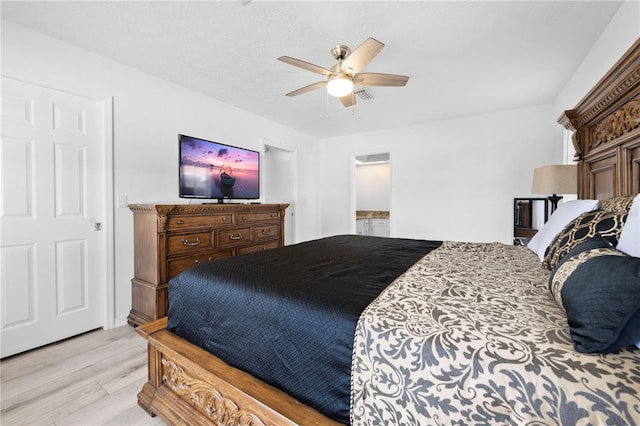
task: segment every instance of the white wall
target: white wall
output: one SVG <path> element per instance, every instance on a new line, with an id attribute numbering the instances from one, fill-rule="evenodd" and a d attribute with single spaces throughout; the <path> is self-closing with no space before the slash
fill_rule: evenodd
<path id="1" fill-rule="evenodd" d="M 382 164 L 364 164 L 356 167 L 356 210 L 377 211 L 389 211 L 390 201 L 390 163 Z"/>
<path id="2" fill-rule="evenodd" d="M 350 166 L 354 156 L 377 152 L 390 152 L 391 164 L 391 236 L 404 237 L 474 241 L 512 241 L 512 198 L 530 195 L 532 174 L 535 167 L 562 161 L 562 128 L 556 124 L 551 104 L 535 107 L 424 124 L 363 134 L 340 137 L 323 141 L 322 160 L 323 183 L 322 202 L 323 236 L 349 232 L 352 215 L 350 211 L 350 186 L 343 183 L 351 181 Z"/>
<path id="3" fill-rule="evenodd" d="M 586 57 L 559 94 L 554 104 L 557 118 L 564 111 L 573 108 L 609 70 L 622 56 L 640 36 L 640 1 L 634 0 L 625 2 L 620 8 L 596 43 L 592 47 Z"/>
<path id="4" fill-rule="evenodd" d="M 2 20 L 2 74 L 8 77 L 99 100 L 114 97 L 114 196 L 127 195 L 129 203 L 159 202 L 164 203 L 186 202 L 177 197 L 178 154 L 177 135 L 183 133 L 257 150 L 261 149 L 261 141 L 265 139 L 297 148 L 300 169 L 309 172 L 301 175 L 298 183 L 299 201 L 296 212 L 298 239 L 303 240 L 317 237 L 320 232 L 320 223 L 316 205 L 316 159 L 319 154 L 317 139 L 186 89 Z M 127 208 L 116 208 L 114 216 L 115 248 L 115 324 L 123 324 L 131 306 L 130 280 L 133 276 L 133 247 L 132 214 Z"/>

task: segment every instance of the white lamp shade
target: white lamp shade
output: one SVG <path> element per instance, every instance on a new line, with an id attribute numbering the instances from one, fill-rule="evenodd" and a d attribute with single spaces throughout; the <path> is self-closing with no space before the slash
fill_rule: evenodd
<path id="1" fill-rule="evenodd" d="M 577 194 L 577 165 L 550 165 L 534 169 L 534 174 L 532 188 L 532 194 Z"/>
<path id="2" fill-rule="evenodd" d="M 338 97 L 342 97 L 347 95 L 352 92 L 354 86 L 352 80 L 345 77 L 341 75 L 338 75 L 331 78 L 327 83 L 326 87 L 328 92 L 331 96 Z"/>

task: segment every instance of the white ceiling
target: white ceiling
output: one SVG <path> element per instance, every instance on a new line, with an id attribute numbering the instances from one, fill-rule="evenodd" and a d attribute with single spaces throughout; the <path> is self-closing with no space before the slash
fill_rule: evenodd
<path id="1" fill-rule="evenodd" d="M 540 104 L 552 103 L 621 5 L 620 1 L 370 1 L 198 1 L 3 1 L 1 5 L 2 18 L 72 44 L 304 132 L 322 138 Z M 276 61 L 277 56 L 288 55 L 328 68 L 335 62 L 328 51 L 336 44 L 346 44 L 353 49 L 368 37 L 373 37 L 387 45 L 364 71 L 410 75 L 408 86 L 400 88 L 370 88 L 374 100 L 358 102 L 355 108 L 344 108 L 337 99 L 328 97 L 324 89 L 291 98 L 283 95 L 300 87 L 322 80 L 322 76 Z"/>

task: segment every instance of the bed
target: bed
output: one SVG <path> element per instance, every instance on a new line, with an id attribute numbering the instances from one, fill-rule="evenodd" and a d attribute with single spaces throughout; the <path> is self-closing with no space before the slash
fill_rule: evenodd
<path id="1" fill-rule="evenodd" d="M 567 110 L 558 121 L 573 132 L 579 169 L 579 199 L 558 208 L 531 247 L 499 244 L 389 240 L 385 244 L 409 245 L 411 254 L 378 284 L 380 292 L 357 298 L 358 311 L 349 310 L 356 296 L 347 292 L 336 300 L 315 293 L 311 313 L 295 317 L 294 325 L 316 324 L 319 335 L 328 341 L 309 351 L 319 353 L 318 361 L 301 350 L 297 357 L 300 369 L 324 359 L 344 373 L 340 380 L 329 375 L 329 365 L 296 389 L 295 356 L 292 348 L 288 355 L 269 349 L 288 345 L 298 351 L 299 340 L 279 331 L 267 331 L 259 312 L 284 312 L 267 323 L 282 328 L 291 307 L 282 306 L 282 298 L 299 301 L 294 289 L 286 287 L 281 295 L 263 290 L 274 286 L 262 283 L 260 277 L 279 275 L 270 267 L 281 252 L 283 260 L 293 262 L 299 249 L 318 259 L 319 251 L 342 261 L 336 273 L 323 267 L 314 271 L 321 282 L 309 283 L 310 288 L 332 281 L 333 289 L 351 286 L 364 273 L 344 270 L 347 251 L 361 253 L 359 257 L 380 254 L 373 237 L 340 236 L 240 257 L 192 270 L 174 290 L 170 284 L 170 316 L 137 328 L 148 341 L 149 380 L 138 395 L 139 406 L 170 424 L 237 424 L 237 425 L 352 424 L 638 424 L 640 422 L 640 350 L 632 345 L 640 339 L 640 292 L 638 292 L 640 222 L 640 40 L 613 67 L 573 110 Z M 336 334 L 327 317 L 316 317 L 320 310 L 329 317 L 349 318 L 346 329 L 353 327 L 353 340 L 345 347 L 331 346 Z M 239 291 L 251 296 L 246 302 L 219 287 L 234 286 L 236 262 L 251 277 Z M 313 399 L 326 397 L 327 389 L 340 381 L 336 398 L 342 401 L 334 411 Z M 214 294 L 196 291 L 204 285 L 198 281 L 216 279 L 230 285 L 210 285 Z M 347 375 L 340 359 L 328 358 L 336 353 L 351 355 Z M 225 320 L 231 316 L 250 326 L 241 332 Z M 193 305 L 200 299 L 216 301 L 209 311 Z M 369 264 L 386 271 L 385 253 Z M 223 309 L 219 300 L 240 299 Z M 274 365 L 273 374 L 263 375 L 264 365 Z M 266 307 L 253 306 L 259 292 Z M 178 295 L 178 286 L 192 290 Z M 230 341 L 240 347 L 221 348 Z M 374 268 L 368 279 L 381 275 Z M 363 254 L 366 247 L 373 248 L 373 254 Z M 248 343 L 238 339 L 248 333 Z M 275 356 L 262 359 L 265 351 Z M 351 388 L 345 396 L 344 382 Z M 309 276 L 308 268 L 298 273 Z"/>

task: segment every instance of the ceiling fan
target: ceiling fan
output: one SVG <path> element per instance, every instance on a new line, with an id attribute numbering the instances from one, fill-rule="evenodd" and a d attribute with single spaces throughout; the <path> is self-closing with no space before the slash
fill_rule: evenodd
<path id="1" fill-rule="evenodd" d="M 393 87 L 405 86 L 409 78 L 408 76 L 392 74 L 370 73 L 360 73 L 366 67 L 384 47 L 384 44 L 372 38 L 368 38 L 352 52 L 347 45 L 337 45 L 331 49 L 331 54 L 338 62 L 329 69 L 287 56 L 280 56 L 278 60 L 321 75 L 327 76 L 327 80 L 311 84 L 286 94 L 286 96 L 296 96 L 326 86 L 329 94 L 339 98 L 346 108 L 355 104 L 355 93 L 353 89 L 354 85 L 362 86 Z"/>

